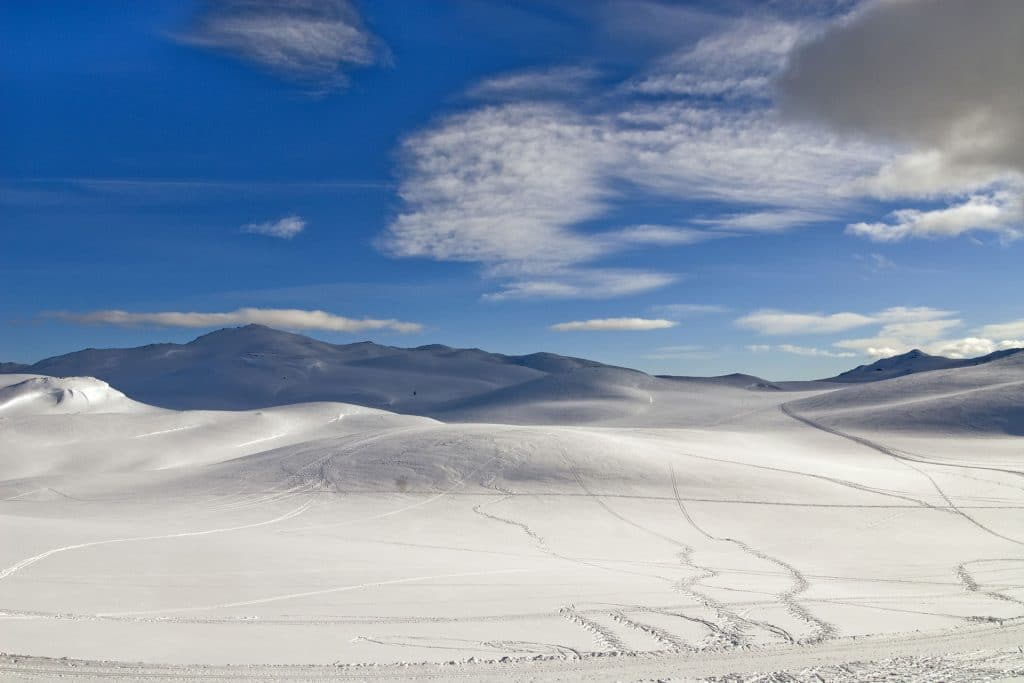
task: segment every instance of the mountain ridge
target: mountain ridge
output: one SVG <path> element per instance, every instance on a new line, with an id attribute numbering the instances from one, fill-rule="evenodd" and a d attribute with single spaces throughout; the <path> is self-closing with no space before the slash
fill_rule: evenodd
<path id="1" fill-rule="evenodd" d="M 6 364 L 0 372 L 58 376 L 89 376 L 104 380 L 138 401 L 166 408 L 247 409 L 311 401 L 340 401 L 404 412 L 425 412 L 432 406 L 446 404 L 551 375 L 563 375 L 579 370 L 644 374 L 628 368 L 617 368 L 590 360 L 541 352 L 515 356 L 434 344 L 410 348 L 393 347 L 365 341 L 339 345 L 257 324 L 211 331 L 183 344 L 161 343 L 129 348 L 101 349 L 90 348 L 47 358 L 32 364 Z"/>
<path id="2" fill-rule="evenodd" d="M 877 360 L 872 363 L 861 365 L 832 377 L 820 380 L 824 382 L 853 383 L 879 381 L 924 372 L 982 365 L 1016 354 L 1024 350 L 1020 348 L 1000 350 L 973 358 L 959 359 L 927 354 L 919 349 L 914 349 L 905 353 Z"/>
<path id="3" fill-rule="evenodd" d="M 667 381 L 676 385 L 711 386 L 761 392 L 810 390 L 887 380 L 937 370 L 981 365 L 1016 354 L 1023 349 L 1005 350 L 970 359 L 954 359 L 930 355 L 918 350 L 865 364 L 823 380 L 774 382 L 740 372 L 714 377 L 652 376 L 641 371 L 548 352 L 510 355 L 433 343 L 409 348 L 384 345 L 370 341 L 336 344 L 259 324 L 213 330 L 183 344 L 157 343 L 136 347 L 103 349 L 89 348 L 47 358 L 32 364 L 2 363 L 0 373 L 28 373 L 61 377 L 89 376 L 104 380 L 136 400 L 165 408 L 250 409 L 310 401 L 340 401 L 400 412 L 428 414 L 481 400 L 493 403 L 499 396 L 526 395 L 511 389 L 548 386 L 559 395 L 565 395 L 571 385 L 577 397 L 618 392 L 610 386 L 635 387 L 642 383 Z"/>

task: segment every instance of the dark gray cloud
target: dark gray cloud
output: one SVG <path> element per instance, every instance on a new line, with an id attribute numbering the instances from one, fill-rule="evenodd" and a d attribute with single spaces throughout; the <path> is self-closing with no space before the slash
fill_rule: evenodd
<path id="1" fill-rule="evenodd" d="M 795 116 L 816 118 L 844 131 L 880 137 L 918 147 L 939 150 L 949 173 L 964 173 L 970 167 L 979 178 L 986 167 L 1024 171 L 1024 2 L 1017 0 L 877 0 L 793 52 L 779 83 L 784 111 Z"/>

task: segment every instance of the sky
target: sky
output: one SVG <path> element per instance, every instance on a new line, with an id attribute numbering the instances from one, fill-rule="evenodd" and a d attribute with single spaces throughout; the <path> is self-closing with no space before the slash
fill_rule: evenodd
<path id="1" fill-rule="evenodd" d="M 715 2 L 636 0 L 179 0 L 71 2 L 0 3 L 0 361 L 30 362 L 82 348 L 184 342 L 215 328 L 259 322 L 341 344 L 368 339 L 398 347 L 437 343 L 517 354 L 546 350 L 666 374 L 709 375 L 741 371 L 775 379 L 820 377 L 914 348 L 957 358 L 1024 345 L 1024 51 L 1024 4 L 1016 0 L 720 0 Z"/>

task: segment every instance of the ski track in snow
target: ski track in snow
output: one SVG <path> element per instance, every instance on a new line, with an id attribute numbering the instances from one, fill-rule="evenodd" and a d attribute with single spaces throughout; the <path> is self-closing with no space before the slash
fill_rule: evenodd
<path id="1" fill-rule="evenodd" d="M 176 607 L 149 610 L 97 613 L 98 617 L 117 617 L 180 613 L 244 607 L 344 592 L 402 584 L 423 582 L 449 578 L 461 578 L 502 574 L 525 573 L 530 569 L 503 569 L 477 572 L 466 572 L 410 577 L 326 588 L 317 590 L 277 595 L 241 601 L 198 606 Z"/>
<path id="2" fill-rule="evenodd" d="M 313 502 L 309 501 L 291 511 L 272 519 L 250 524 L 194 531 L 147 536 L 108 539 L 69 545 L 52 549 L 24 559 L 0 571 L 0 580 L 6 579 L 18 572 L 47 558 L 58 554 L 86 548 L 116 544 L 194 537 L 238 531 L 266 526 L 286 521 L 299 516 L 310 508 Z"/>
<path id="3" fill-rule="evenodd" d="M 52 557 L 88 548 L 238 532 L 277 525 L 271 532 L 244 537 L 300 561 L 241 567 L 197 563 L 194 577 L 182 565 L 146 579 L 90 566 L 79 575 L 41 574 L 8 583 L 13 608 L 0 611 L 5 624 L 60 628 L 75 621 L 102 634 L 174 627 L 191 638 L 208 626 L 255 641 L 306 628 L 336 629 L 337 666 L 327 669 L 248 666 L 242 671 L 138 664 L 113 672 L 146 678 L 262 676 L 359 678 L 369 670 L 353 662 L 378 662 L 383 677 L 498 679 L 548 671 L 561 678 L 597 672 L 631 680 L 673 670 L 710 661 L 747 667 L 747 655 L 774 667 L 822 652 L 845 658 L 828 672 L 840 681 L 875 669 L 847 664 L 859 656 L 929 657 L 914 649 L 942 641 L 946 659 L 954 648 L 1002 646 L 1024 633 L 1024 541 L 1011 530 L 1022 509 L 1020 471 L 992 465 L 942 461 L 831 427 L 766 394 L 750 393 L 724 415 L 698 420 L 699 430 L 667 423 L 625 428 L 476 425 L 349 420 L 325 438 L 323 425 L 340 422 L 350 413 L 317 410 L 316 440 L 275 448 L 273 441 L 303 435 L 299 427 L 224 448 L 257 447 L 258 454 L 217 461 L 182 456 L 175 466 L 188 485 L 170 494 L 180 529 L 193 514 L 267 516 L 263 521 L 227 526 L 235 517 L 194 523 L 192 532 L 127 535 L 118 514 L 103 516 L 96 512 L 112 495 L 93 494 L 97 473 L 80 489 L 72 477 L 13 477 L 3 482 L 14 490 L 5 520 L 27 520 L 26 533 L 80 512 L 110 526 L 109 538 L 54 547 L 0 569 L 0 582 Z M 972 550 L 939 548 L 921 563 L 906 554 L 877 573 L 863 563 L 819 562 L 811 541 L 831 552 L 857 544 L 829 545 L 829 534 L 889 544 L 905 515 L 934 535 L 945 525 Z M 41 657 L 19 662 L 0 655 L 0 674 L 107 676 L 104 662 L 84 662 L 76 673 Z M 134 448 L 171 448 L 180 432 L 214 424 L 176 426 L 150 419 L 132 423 L 123 439 L 165 436 Z M 926 624 L 915 634 L 848 640 L 849 624 L 869 620 L 874 610 L 879 623 Z M 831 436 L 844 460 L 832 469 L 809 448 L 786 451 L 810 433 L 786 418 Z M 671 409 L 673 396 L 630 379 L 640 414 Z M 748 433 L 727 431 L 750 415 L 752 425 L 785 423 L 782 437 L 766 429 L 766 458 Z M 770 532 L 800 515 L 824 519 L 817 538 Z M 205 577 L 240 582 L 241 591 L 227 595 L 187 593 Z M 33 604 L 15 592 L 37 580 L 54 588 L 47 604 Z M 892 406 L 923 405 L 928 399 L 975 396 L 981 390 L 1021 384 L 1006 383 L 898 402 Z M 118 580 L 143 596 L 137 605 L 105 602 Z M 388 667 L 388 657 L 456 657 L 455 662 Z M 162 580 L 182 593 L 163 608 L 151 593 Z M 302 543 L 314 543 L 323 567 L 302 566 Z M 128 500 L 127 514 L 163 502 L 155 492 L 153 500 Z M 676 473 L 681 461 L 695 471 L 686 473 L 684 496 Z M 719 455 L 754 443 L 751 457 Z M 95 587 L 102 612 L 80 597 Z M 951 622 L 969 626 L 939 633 L 931 625 Z M 572 399 L 572 385 L 556 385 L 560 399 Z M 884 484 L 879 473 L 899 472 L 898 483 Z M 332 601 L 324 596 L 361 592 L 367 594 Z M 186 449 L 199 442 L 194 434 L 181 437 Z M 706 425 L 723 425 L 721 442 Z M 120 556 L 113 551 L 99 555 L 105 564 Z M 68 425 L 85 417 L 64 413 Z M 929 662 L 906 664 L 928 672 Z M 749 481 L 764 487 L 752 496 Z M 743 515 L 765 515 L 752 524 Z M 778 491 L 763 483 L 783 481 Z"/>

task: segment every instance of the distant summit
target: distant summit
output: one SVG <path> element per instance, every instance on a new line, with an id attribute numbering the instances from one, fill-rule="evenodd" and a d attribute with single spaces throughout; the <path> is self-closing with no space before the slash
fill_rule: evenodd
<path id="1" fill-rule="evenodd" d="M 1024 351 L 1019 348 L 998 351 L 979 357 L 967 359 L 954 359 L 927 354 L 919 349 L 915 349 L 903 354 L 881 359 L 870 364 L 860 366 L 823 381 L 831 382 L 854 383 L 871 382 L 905 376 L 923 372 L 981 365 Z"/>
<path id="2" fill-rule="evenodd" d="M 88 349 L 46 359 L 30 365 L 4 364 L 0 372 L 40 374 L 56 377 L 89 376 L 105 380 L 135 400 L 161 407 L 177 409 L 247 409 L 314 401 L 338 401 L 403 412 L 427 413 L 454 402 L 461 402 L 499 390 L 554 375 L 562 375 L 583 369 L 643 374 L 591 361 L 547 353 L 511 356 L 474 349 L 459 349 L 437 344 L 409 348 L 391 347 L 367 341 L 338 345 L 260 325 L 248 325 L 212 331 L 184 344 L 163 343 L 124 349 Z"/>

